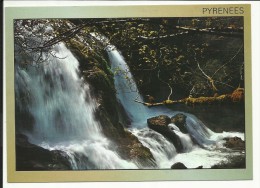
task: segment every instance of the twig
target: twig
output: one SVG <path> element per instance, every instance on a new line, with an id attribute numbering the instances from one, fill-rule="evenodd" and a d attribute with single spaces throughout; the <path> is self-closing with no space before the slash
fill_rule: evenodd
<path id="1" fill-rule="evenodd" d="M 216 91 L 214 92 L 218 91 L 218 90 L 215 85 L 214 80 L 213 81 L 212 77 L 208 76 L 202 69 L 200 66 L 200 65 L 196 58 L 196 52 L 193 50 L 195 54 L 195 57 L 194 58 L 196 62 L 199 69 L 206 78 L 210 83 L 212 87 L 213 91 Z"/>
<path id="2" fill-rule="evenodd" d="M 239 53 L 243 47 L 243 43 L 237 52 L 228 62 L 224 64 L 220 67 L 213 73 L 212 77 L 214 77 L 219 70 L 220 70 L 225 66 L 233 61 L 234 59 Z"/>
<path id="3" fill-rule="evenodd" d="M 171 96 L 173 92 L 173 90 L 169 83 L 166 82 L 161 79 L 160 78 L 160 70 L 159 68 L 157 75 L 158 79 L 162 82 L 168 85 L 168 86 L 170 90 L 170 94 L 168 96 L 167 100 L 170 100 Z"/>

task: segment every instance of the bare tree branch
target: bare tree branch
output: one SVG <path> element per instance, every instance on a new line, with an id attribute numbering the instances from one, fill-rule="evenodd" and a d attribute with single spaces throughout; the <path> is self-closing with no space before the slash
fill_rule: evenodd
<path id="1" fill-rule="evenodd" d="M 173 92 L 173 90 L 169 83 L 168 83 L 164 81 L 160 78 L 160 70 L 158 70 L 157 75 L 158 79 L 162 82 L 168 85 L 168 86 L 170 90 L 170 92 L 167 98 L 167 100 L 170 100 L 171 96 Z"/>
<path id="2" fill-rule="evenodd" d="M 227 62 L 220 67 L 213 73 L 212 77 L 214 77 L 218 71 L 219 71 L 228 64 L 232 62 L 239 53 L 243 47 L 243 44 L 242 44 L 235 55 Z"/>
<path id="3" fill-rule="evenodd" d="M 218 90 L 215 85 L 214 80 L 213 81 L 212 77 L 208 76 L 202 69 L 200 66 L 199 62 L 197 61 L 196 56 L 197 55 L 195 51 L 193 50 L 195 54 L 194 58 L 196 62 L 199 69 L 208 81 L 209 81 L 214 92 L 217 92 Z"/>

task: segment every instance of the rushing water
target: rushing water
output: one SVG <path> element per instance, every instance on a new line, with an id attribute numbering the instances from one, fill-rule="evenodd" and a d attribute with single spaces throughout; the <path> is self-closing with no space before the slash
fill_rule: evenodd
<path id="1" fill-rule="evenodd" d="M 157 164 L 160 168 L 168 168 L 172 165 L 171 160 L 177 153 L 174 145 L 170 142 L 164 137 L 160 134 L 148 128 L 139 129 L 133 128 L 135 129 L 130 129 L 130 130 L 139 140 L 145 147 L 149 148 L 154 157 Z"/>
<path id="2" fill-rule="evenodd" d="M 131 119 L 132 123 L 133 124 L 134 124 L 138 127 L 142 127 L 145 125 L 146 121 L 146 116 L 145 116 L 148 112 L 147 107 L 146 109 L 143 105 L 136 102 L 134 101 L 137 100 L 142 101 L 142 97 L 139 92 L 135 82 L 128 66 L 121 55 L 117 50 L 110 50 L 108 54 L 109 54 L 110 61 L 112 62 L 111 67 L 111 68 L 115 75 L 115 82 L 114 82 L 117 93 L 117 97 L 119 101 L 125 109 L 129 118 Z"/>
<path id="3" fill-rule="evenodd" d="M 49 58 L 48 63 L 42 65 L 38 67 L 28 66 L 27 70 L 22 69 L 18 66 L 16 69 L 16 96 L 19 97 L 21 93 L 29 92 L 30 94 L 28 103 L 23 104 L 22 108 L 26 108 L 33 116 L 35 120 L 35 124 L 32 135 L 37 139 L 55 142 L 64 141 L 70 139 L 83 139 L 86 137 L 95 137 L 99 136 L 100 124 L 94 119 L 93 112 L 96 106 L 94 98 L 92 100 L 89 91 L 89 86 L 83 83 L 78 76 L 78 62 L 64 45 L 61 44 L 55 47 L 57 52 L 57 57 L 66 57 L 65 59 Z M 17 98 L 18 101 L 24 101 L 20 98 Z M 85 101 L 89 101 L 87 105 Z M 21 81 L 26 83 L 20 83 Z M 28 91 L 24 91 L 25 88 Z"/>
<path id="4" fill-rule="evenodd" d="M 162 106 L 149 108 L 140 103 L 135 102 L 135 98 L 139 100 L 137 101 L 144 102 L 139 92 L 134 79 L 128 66 L 121 54 L 114 46 L 110 45 L 107 49 L 112 69 L 114 72 L 115 85 L 117 92 L 117 97 L 132 121 L 130 131 L 141 141 L 143 145 L 149 148 L 153 155 L 157 163 L 160 168 L 168 168 L 175 162 L 182 162 L 190 168 L 194 168 L 202 165 L 207 168 L 222 161 L 226 161 L 231 154 L 221 152 L 217 149 L 222 148 L 223 138 L 236 136 L 244 140 L 244 133 L 238 133 L 227 132 L 219 133 L 215 133 L 205 126 L 206 125 L 193 115 L 187 113 L 174 111 Z M 150 129 L 147 126 L 146 120 L 151 117 L 164 114 L 164 115 L 173 116 L 178 113 L 181 113 L 187 116 L 185 125 L 188 132 L 188 134 L 183 134 L 175 124 L 169 124 L 169 126 L 180 139 L 183 147 L 184 153 L 178 154 L 173 144 L 171 143 L 161 135 Z M 193 139 L 199 145 L 194 145 Z M 235 156 L 238 153 L 234 153 Z"/>
<path id="5" fill-rule="evenodd" d="M 20 66 L 24 61 L 31 61 L 21 55 L 16 56 L 15 73 L 15 83 L 16 107 L 32 115 L 34 119 L 33 131 L 24 132 L 29 138 L 31 142 L 50 150 L 60 150 L 66 152 L 70 159 L 72 169 L 129 169 L 141 168 L 143 167 L 123 159 L 117 154 L 115 146 L 102 134 L 99 122 L 94 116 L 94 112 L 97 107 L 95 99 L 91 96 L 89 85 L 80 78 L 78 72 L 79 63 L 69 50 L 65 46 L 64 44 L 60 43 L 53 48 L 57 57 L 48 56 L 48 61 L 36 67 L 30 65 L 25 69 Z M 157 107 L 149 108 L 140 103 L 135 102 L 134 100 L 143 101 L 130 70 L 127 64 L 119 51 L 112 46 L 108 46 L 107 50 L 111 63 L 111 68 L 115 74 L 115 86 L 117 93 L 117 98 L 124 108 L 131 121 L 131 128 L 128 130 L 137 137 L 141 143 L 151 151 L 159 168 L 169 168 L 174 162 L 183 162 L 186 166 L 191 168 L 199 166 L 209 167 L 217 163 L 227 159 L 230 153 L 221 152 L 217 149 L 223 147 L 221 140 L 226 137 L 240 136 L 243 140 L 243 133 L 215 133 L 206 127 L 201 121 L 191 114 L 184 113 L 187 117 L 185 126 L 190 134 L 185 134 L 180 131 L 176 125 L 172 124 L 168 125 L 180 139 L 184 149 L 184 153 L 178 154 L 173 144 L 160 134 L 148 128 L 146 120 L 151 117 L 163 114 L 171 116 L 181 112 L 173 111 L 163 106 Z M 198 145 L 195 145 L 192 140 L 196 140 Z"/>
<path id="6" fill-rule="evenodd" d="M 47 62 L 37 67 L 29 66 L 25 69 L 19 67 L 19 63 L 22 63 L 24 57 L 16 57 L 15 86 L 17 107 L 30 113 L 34 119 L 34 127 L 32 132 L 26 133 L 32 143 L 39 145 L 50 150 L 58 149 L 67 153 L 70 157 L 70 161 L 74 169 L 110 169 L 137 168 L 135 164 L 122 160 L 114 150 L 113 146 L 110 142 L 101 132 L 100 124 L 94 117 L 94 111 L 97 105 L 94 98 L 90 94 L 89 85 L 84 82 L 78 75 L 78 61 L 66 47 L 62 43 L 54 47 L 57 57 L 65 57 L 63 58 L 49 57 Z"/>

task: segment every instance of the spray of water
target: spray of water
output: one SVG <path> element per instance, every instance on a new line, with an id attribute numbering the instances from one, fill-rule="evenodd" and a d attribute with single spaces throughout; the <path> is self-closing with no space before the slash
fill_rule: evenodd
<path id="1" fill-rule="evenodd" d="M 94 112 L 97 105 L 94 98 L 90 94 L 90 90 L 89 85 L 84 82 L 78 75 L 78 62 L 69 50 L 62 43 L 55 46 L 56 56 L 65 58 L 49 57 L 48 62 L 42 64 L 37 67 L 32 66 L 28 66 L 26 70 L 19 67 L 19 62 L 22 58 L 17 57 L 16 62 L 16 75 L 15 80 L 16 102 L 18 108 L 28 111 L 33 116 L 35 124 L 31 133 L 26 133 L 32 143 L 39 145 L 50 150 L 59 149 L 66 152 L 70 158 L 71 165 L 75 169 L 103 169 L 137 168 L 135 164 L 121 159 L 108 139 L 102 134 L 99 122 L 95 119 Z"/>
<path id="2" fill-rule="evenodd" d="M 229 133 L 225 132 L 221 133 L 215 133 L 205 126 L 206 125 L 193 115 L 186 113 L 174 111 L 162 106 L 158 107 L 149 108 L 139 103 L 133 102 L 136 98 L 140 101 L 143 102 L 142 96 L 140 96 L 138 89 L 128 66 L 121 54 L 114 46 L 110 45 L 107 49 L 112 69 L 115 74 L 115 85 L 117 92 L 117 97 L 132 121 L 132 128 L 129 130 L 141 141 L 143 145 L 150 149 L 159 167 L 164 168 L 169 168 L 171 164 L 178 162 L 182 162 L 190 168 L 194 168 L 202 165 L 206 168 L 225 160 L 232 154 L 220 152 L 217 148 L 222 147 L 223 138 L 237 136 L 243 139 L 243 133 Z M 183 134 L 176 125 L 170 123 L 169 127 L 179 138 L 182 144 L 184 151 L 182 154 L 177 154 L 174 145 L 171 143 L 161 135 L 147 128 L 146 120 L 151 117 L 163 114 L 170 116 L 173 116 L 178 113 L 182 113 L 187 117 L 185 126 L 188 131 L 188 134 Z"/>
<path id="3" fill-rule="evenodd" d="M 174 145 L 170 142 L 164 137 L 160 134 L 148 128 L 139 129 L 133 128 L 135 129 L 130 129 L 130 130 L 139 140 L 145 147 L 149 148 L 154 157 L 159 168 L 168 168 L 172 165 L 172 161 L 174 157 L 177 153 Z"/>
<path id="4" fill-rule="evenodd" d="M 139 127 L 140 127 L 145 124 L 146 118 L 144 117 L 147 113 L 147 109 L 141 104 L 135 102 L 134 103 L 135 99 L 142 100 L 142 97 L 139 92 L 135 82 L 128 66 L 121 55 L 117 50 L 112 50 L 107 54 L 109 54 L 109 58 L 112 63 L 111 68 L 115 75 L 114 80 L 115 78 L 115 80 L 114 84 L 117 91 L 117 97 L 119 101 L 123 106 L 123 107 L 127 107 L 125 109 L 129 118 L 131 119 L 132 123 Z"/>
<path id="5" fill-rule="evenodd" d="M 89 85 L 80 78 L 78 72 L 78 62 L 64 44 L 58 44 L 53 49 L 57 57 L 65 57 L 63 58 L 49 57 L 48 62 L 36 67 L 30 66 L 24 69 L 18 65 L 26 58 L 21 56 L 16 56 L 15 77 L 15 86 L 16 102 L 17 108 L 22 109 L 31 114 L 34 119 L 34 124 L 33 131 L 29 133 L 25 133 L 29 137 L 31 142 L 50 150 L 62 150 L 68 154 L 72 169 L 124 169 L 143 168 L 138 165 L 123 159 L 115 152 L 116 149 L 106 137 L 102 134 L 99 122 L 95 119 L 94 112 L 97 105 L 94 98 L 90 94 L 90 90 Z M 217 150 L 208 150 L 213 146 L 219 146 L 218 143 L 225 137 L 240 136 L 243 140 L 243 134 L 237 133 L 215 133 L 210 130 L 199 120 L 194 116 L 190 114 L 184 113 L 187 117 L 186 126 L 189 134 L 182 134 L 175 124 L 169 125 L 175 133 L 179 137 L 186 153 L 178 154 L 173 144 L 171 143 L 160 134 L 147 128 L 146 120 L 151 117 L 163 114 L 172 116 L 178 113 L 162 106 L 161 107 L 149 108 L 139 103 L 134 102 L 135 99 L 143 101 L 130 70 L 124 59 L 118 50 L 113 46 L 107 46 L 108 55 L 111 62 L 111 67 L 115 74 L 115 87 L 117 91 L 117 99 L 121 103 L 132 122 L 130 131 L 151 151 L 159 168 L 168 168 L 175 162 L 182 162 L 188 167 L 192 168 L 201 165 L 208 167 L 221 161 L 226 160 L 229 153 L 224 153 Z M 195 142 L 207 150 L 194 145 L 192 140 L 197 140 Z M 105 40 L 105 38 L 94 36 L 99 40 Z"/>

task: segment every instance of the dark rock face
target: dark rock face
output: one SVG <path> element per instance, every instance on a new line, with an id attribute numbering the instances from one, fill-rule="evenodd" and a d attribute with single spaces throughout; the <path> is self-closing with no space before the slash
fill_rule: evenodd
<path id="1" fill-rule="evenodd" d="M 16 170 L 19 171 L 26 171 L 47 170 L 71 170 L 71 165 L 70 165 L 68 156 L 63 152 L 58 150 L 50 151 L 46 149 L 40 147 L 33 144 L 29 143 L 28 139 L 25 135 L 19 134 L 17 135 L 16 136 Z"/>
<path id="2" fill-rule="evenodd" d="M 232 138 L 227 138 L 223 139 L 227 142 L 223 145 L 226 147 L 231 149 L 235 149 L 244 150 L 245 148 L 245 140 L 244 142 L 241 138 L 237 137 L 230 137 Z"/>
<path id="3" fill-rule="evenodd" d="M 178 162 L 174 164 L 171 166 L 171 169 L 187 169 L 187 167 L 182 163 L 180 162 Z"/>
<path id="4" fill-rule="evenodd" d="M 128 120 L 126 114 L 120 105 L 117 101 L 116 96 L 116 91 L 115 91 L 113 74 L 110 69 L 109 62 L 108 58 L 105 51 L 97 51 L 97 53 L 89 53 L 82 49 L 85 49 L 85 45 L 81 42 L 74 39 L 69 42 L 68 44 L 69 47 L 78 60 L 80 64 L 80 69 L 85 80 L 92 86 L 91 88 L 92 96 L 95 96 L 96 102 L 98 103 L 98 107 L 95 112 L 95 118 L 100 122 L 104 135 L 112 141 L 117 147 L 117 151 L 120 156 L 121 157 L 126 160 L 131 160 L 148 167 L 156 166 L 155 161 L 151 152 L 148 148 L 144 147 L 140 141 L 133 135 L 129 132 L 123 128 L 128 124 Z"/>
<path id="5" fill-rule="evenodd" d="M 117 147 L 118 152 L 123 159 L 129 160 L 136 162 L 144 167 L 155 167 L 157 166 L 154 158 L 151 152 L 147 147 L 143 146 L 141 142 L 139 141 L 137 137 L 128 131 L 125 131 L 121 137 L 115 138 L 113 139 L 117 144 L 118 149 Z"/>
<path id="6" fill-rule="evenodd" d="M 180 139 L 173 131 L 172 132 L 168 126 L 169 123 L 171 123 L 171 119 L 167 116 L 165 115 L 162 115 L 158 116 L 147 119 L 148 127 L 161 134 L 166 138 L 171 141 L 174 145 L 178 153 L 183 151 L 183 147 L 181 143 Z"/>
<path id="7" fill-rule="evenodd" d="M 188 131 L 185 126 L 186 122 L 186 117 L 185 115 L 180 113 L 181 114 L 176 114 L 175 116 L 171 117 L 171 123 L 174 123 L 181 131 L 182 132 L 186 134 L 187 132 L 188 134 Z"/>
<path id="8" fill-rule="evenodd" d="M 16 129 L 19 133 L 20 130 L 25 130 L 29 131 L 33 130 L 34 121 L 35 121 L 32 115 L 29 113 L 23 110 L 19 109 L 19 108 L 16 104 L 15 113 L 16 125 Z"/>

